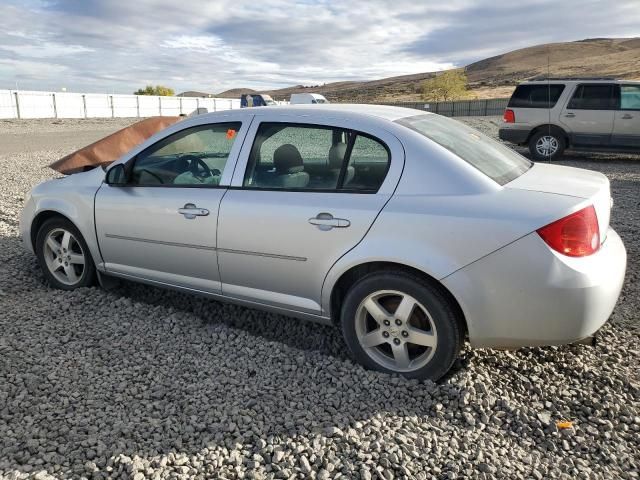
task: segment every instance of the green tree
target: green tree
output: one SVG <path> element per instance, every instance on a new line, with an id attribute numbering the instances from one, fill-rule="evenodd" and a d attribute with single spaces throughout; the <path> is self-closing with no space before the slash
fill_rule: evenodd
<path id="1" fill-rule="evenodd" d="M 467 86 L 468 82 L 466 74 L 463 70 L 447 70 L 430 79 L 424 81 L 421 86 L 422 96 L 425 101 L 447 101 L 456 100 L 467 96 Z"/>
<path id="2" fill-rule="evenodd" d="M 174 96 L 174 90 L 168 87 L 163 86 L 159 85 L 154 86 L 152 85 L 148 85 L 144 88 L 141 88 L 134 92 L 135 95 L 149 95 L 170 96 Z"/>

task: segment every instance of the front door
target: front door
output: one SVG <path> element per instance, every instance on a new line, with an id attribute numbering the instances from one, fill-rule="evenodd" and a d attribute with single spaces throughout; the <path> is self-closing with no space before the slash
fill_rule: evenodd
<path id="1" fill-rule="evenodd" d="M 577 85 L 572 97 L 560 114 L 560 121 L 565 127 L 571 138 L 571 144 L 578 146 L 610 146 L 614 120 L 614 114 L 617 107 L 616 86 L 612 84 L 599 83 L 597 84 L 583 84 Z"/>
<path id="2" fill-rule="evenodd" d="M 129 179 L 125 186 L 102 185 L 96 195 L 95 210 L 97 236 L 106 271 L 113 273 L 206 292 L 220 292 L 220 282 L 216 252 L 216 231 L 219 206 L 230 180 L 241 142 L 236 140 L 244 134 L 240 121 L 201 125 L 182 130 L 167 137 L 138 154 L 127 167 Z"/>
<path id="3" fill-rule="evenodd" d="M 264 121 L 253 125 L 240 157 L 231 188 L 222 200 L 218 228 L 218 251 L 223 295 L 313 314 L 322 314 L 320 303 L 322 284 L 328 271 L 337 260 L 360 242 L 393 192 L 399 178 L 404 161 L 404 152 L 400 143 L 393 135 L 383 131 L 358 131 L 356 126 L 327 119 L 320 125 Z M 253 144 L 248 140 L 255 137 Z"/>
<path id="4" fill-rule="evenodd" d="M 615 118 L 613 136 L 613 143 L 615 146 L 636 148 L 640 149 L 640 85 L 628 85 L 622 84 L 620 87 L 620 108 L 615 113 Z"/>

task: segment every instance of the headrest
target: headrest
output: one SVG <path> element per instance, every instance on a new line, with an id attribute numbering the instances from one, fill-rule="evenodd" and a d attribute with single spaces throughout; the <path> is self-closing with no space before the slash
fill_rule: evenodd
<path id="1" fill-rule="evenodd" d="M 303 160 L 299 151 L 294 145 L 286 144 L 277 148 L 274 153 L 274 164 L 276 171 L 279 175 L 302 172 L 304 171 Z"/>
<path id="2" fill-rule="evenodd" d="M 338 143 L 330 148 L 328 160 L 329 160 L 329 164 L 332 169 L 341 169 L 342 165 L 345 156 L 347 145 L 344 143 Z"/>

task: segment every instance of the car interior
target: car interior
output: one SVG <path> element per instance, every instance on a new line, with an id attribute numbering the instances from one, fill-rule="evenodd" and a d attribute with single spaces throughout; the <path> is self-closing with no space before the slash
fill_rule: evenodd
<path id="1" fill-rule="evenodd" d="M 349 130 L 326 127 L 305 126 L 281 124 L 262 124 L 258 132 L 252 149 L 244 182 L 246 187 L 271 189 L 275 188 L 290 189 L 325 190 L 377 190 L 385 177 L 389 162 L 388 150 L 378 141 Z M 353 142 L 351 153 L 347 159 L 349 140 Z"/>
<path id="2" fill-rule="evenodd" d="M 240 127 L 239 123 L 227 124 L 207 125 L 185 130 L 167 138 L 137 156 L 133 165 L 131 182 L 136 185 L 154 186 L 159 185 L 194 185 L 213 186 L 218 185 L 234 141 L 236 133 Z"/>

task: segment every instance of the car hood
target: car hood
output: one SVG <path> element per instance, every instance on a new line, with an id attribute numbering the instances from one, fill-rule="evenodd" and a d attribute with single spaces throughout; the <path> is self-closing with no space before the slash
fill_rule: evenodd
<path id="1" fill-rule="evenodd" d="M 105 166 L 111 163 L 158 132 L 175 123 L 183 117 L 154 117 L 148 118 L 124 128 L 68 155 L 51 164 L 50 168 L 67 175 L 84 171 L 97 166 Z"/>

